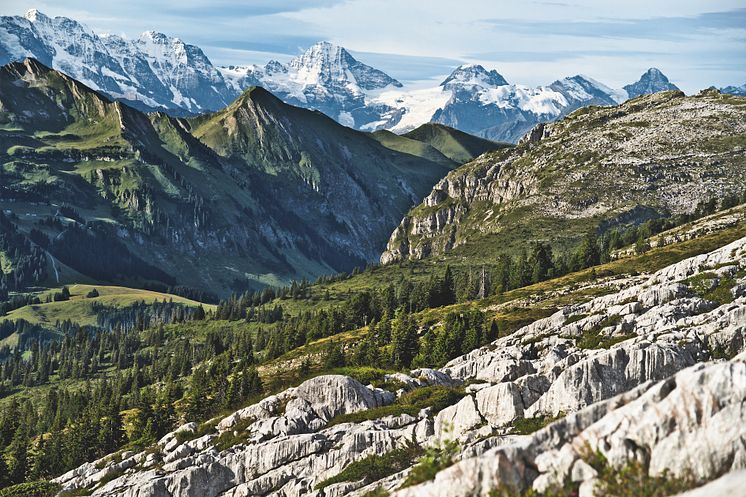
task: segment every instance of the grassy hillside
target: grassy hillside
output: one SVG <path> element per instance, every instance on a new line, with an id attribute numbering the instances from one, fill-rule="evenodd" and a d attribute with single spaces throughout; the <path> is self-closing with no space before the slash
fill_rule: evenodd
<path id="1" fill-rule="evenodd" d="M 424 158 L 448 167 L 454 167 L 459 164 L 454 160 L 446 156 L 430 144 L 385 130 L 380 130 L 371 134 L 372 137 L 384 146 L 396 151 Z M 471 156 L 468 160 L 474 159 Z"/>
<path id="2" fill-rule="evenodd" d="M 501 334 L 508 334 L 538 319 L 551 315 L 563 306 L 581 303 L 613 291 L 617 284 L 631 275 L 650 273 L 690 257 L 711 251 L 746 236 L 746 204 L 736 209 L 707 218 L 708 230 L 698 231 L 694 236 L 651 249 L 643 254 L 621 256 L 616 260 L 559 277 L 477 300 L 425 310 L 415 314 L 417 322 L 427 327 L 439 327 L 448 314 L 481 311 L 487 322 L 494 320 L 497 324 Z M 311 342 L 261 366 L 258 370 L 269 384 L 297 381 L 302 365 L 310 361 L 312 371 L 323 371 L 324 354 L 332 347 L 341 347 L 351 351 L 369 333 L 368 326 Z M 380 289 L 403 271 L 392 266 L 383 266 L 341 282 L 311 287 L 311 299 L 287 307 L 297 312 L 306 312 L 327 304 L 318 297 L 327 293 L 339 296 L 339 301 L 358 291 Z M 738 219 L 735 223 L 721 223 L 722 219 L 735 213 Z M 686 232 L 699 222 L 684 225 L 671 231 Z M 435 265 L 427 269 L 419 267 L 426 275 L 434 270 Z"/>
<path id="3" fill-rule="evenodd" d="M 113 103 L 87 87 L 30 59 L 0 68 L 0 205 L 23 236 L 37 235 L 34 242 L 57 260 L 64 276 L 52 282 L 88 281 L 129 286 L 182 285 L 222 294 L 342 271 L 376 260 L 399 218 L 454 166 L 437 153 L 403 153 L 384 146 L 369 135 L 343 127 L 322 114 L 286 105 L 264 90 L 251 89 L 223 111 L 185 121 L 161 113 L 143 114 L 120 103 Z M 40 257 L 36 253 L 33 271 L 42 272 Z M 13 263 L 4 256 L 0 262 L 7 270 Z M 99 254 L 116 254 L 107 262 Z"/>
<path id="4" fill-rule="evenodd" d="M 437 150 L 450 159 L 460 164 L 470 161 L 486 152 L 509 147 L 510 144 L 494 142 L 483 138 L 478 137 L 438 123 L 426 123 L 403 135 L 403 137 L 418 141 L 429 145 Z"/>
<path id="5" fill-rule="evenodd" d="M 67 320 L 82 325 L 95 325 L 97 312 L 94 307 L 98 305 L 114 308 L 123 308 L 142 302 L 148 304 L 158 301 L 169 301 L 195 307 L 201 305 L 208 311 L 216 309 L 214 305 L 206 304 L 175 295 L 146 290 L 115 286 L 106 286 L 75 284 L 69 286 L 70 296 L 69 300 L 58 302 L 44 302 L 47 296 L 59 292 L 62 288 L 55 288 L 40 292 L 38 296 L 44 303 L 25 306 L 10 312 L 4 319 L 18 320 L 22 319 L 34 324 L 53 326 L 57 321 Z M 86 297 L 94 288 L 99 295 L 95 297 Z"/>
<path id="6" fill-rule="evenodd" d="M 397 340 L 394 335 L 381 341 L 383 321 L 351 328 L 320 339 L 307 335 L 305 341 L 297 341 L 297 332 L 309 325 L 325 326 L 323 321 L 313 321 L 320 311 L 336 309 L 348 313 L 358 307 L 365 290 L 376 290 L 376 296 L 392 281 L 409 278 L 419 283 L 442 271 L 442 264 L 418 262 L 376 268 L 344 279 L 301 288 L 301 293 L 265 302 L 263 309 L 284 308 L 280 320 L 263 322 L 261 317 L 228 321 L 212 319 L 189 321 L 124 332 L 94 334 L 78 333 L 65 335 L 61 349 L 41 345 L 41 352 L 33 348 L 24 351 L 25 362 L 4 361 L 5 377 L 12 378 L 0 383 L 0 422 L 8 426 L 8 411 L 37 414 L 42 431 L 45 442 L 60 440 L 68 461 L 49 472 L 48 478 L 81 463 L 121 449 L 141 449 L 152 445 L 162 434 L 188 420 L 202 421 L 198 434 L 208 433 L 222 415 L 322 372 L 346 374 L 365 382 L 395 388 L 395 384 L 385 383 L 385 374 L 404 367 L 389 362 Z M 440 338 L 454 331 L 454 320 L 478 316 L 479 327 L 503 336 L 566 305 L 579 303 L 629 284 L 631 276 L 649 272 L 694 255 L 707 252 L 746 235 L 746 205 L 668 231 L 692 236 L 673 240 L 641 253 L 520 288 L 454 304 L 431 307 L 412 313 L 410 318 L 419 351 L 411 366 L 441 366 L 446 358 L 428 354 L 440 347 Z M 91 438 L 91 451 L 83 455 L 67 452 L 83 427 L 96 426 L 114 418 L 123 428 L 111 439 Z M 117 305 L 144 299 L 161 299 L 162 294 L 113 287 L 100 289 L 99 299 Z M 83 294 L 93 287 L 82 285 L 74 288 L 63 314 L 70 318 L 85 319 Z M 255 382 L 236 398 L 242 378 L 257 374 L 261 383 Z M 38 376 L 50 357 L 54 358 L 51 374 Z M 52 416 L 54 403 L 59 401 L 62 420 Z M 283 354 L 276 354 L 278 340 L 286 341 Z M 375 348 L 373 355 L 363 356 L 366 344 Z M 399 330 L 401 323 L 397 317 L 390 326 Z"/>

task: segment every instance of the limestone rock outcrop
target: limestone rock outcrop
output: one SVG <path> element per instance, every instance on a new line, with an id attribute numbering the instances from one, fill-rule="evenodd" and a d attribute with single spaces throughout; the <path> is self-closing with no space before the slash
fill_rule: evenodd
<path id="1" fill-rule="evenodd" d="M 595 459 L 600 455 L 610 468 L 620 468 L 636 460 L 652 475 L 686 476 L 707 485 L 686 495 L 698 497 L 710 489 L 746 488 L 746 446 L 746 291 L 746 241 L 746 237 L 712 252 L 681 261 L 650 275 L 627 277 L 616 292 L 564 308 L 486 346 L 454 359 L 440 370 L 424 369 L 389 376 L 404 388 L 395 393 L 367 386 L 343 375 L 318 376 L 214 422 L 216 431 L 206 434 L 193 423 L 185 424 L 145 452 L 121 454 L 83 465 L 56 479 L 66 490 L 85 488 L 97 496 L 144 497 L 361 496 L 380 487 L 398 497 L 486 495 L 498 488 L 545 490 L 568 479 L 578 485 L 582 497 L 591 497 L 601 483 Z M 445 440 L 458 441 L 459 451 L 453 458 L 453 465 L 439 472 L 434 480 L 401 489 L 409 469 L 375 481 L 345 481 L 319 488 L 321 482 L 337 475 L 353 462 L 408 446 L 436 448 Z M 390 405 L 405 391 L 436 385 L 460 390 L 459 400 L 437 412 L 428 407 L 415 414 L 404 412 L 356 423 L 340 422 L 338 416 Z M 553 423 L 529 435 L 518 435 L 515 424 L 528 418 Z M 220 440 L 234 440 L 227 448 Z"/>

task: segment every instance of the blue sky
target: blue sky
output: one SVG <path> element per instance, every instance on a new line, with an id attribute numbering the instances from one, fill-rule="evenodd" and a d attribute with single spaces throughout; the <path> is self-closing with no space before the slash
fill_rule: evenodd
<path id="1" fill-rule="evenodd" d="M 200 46 L 216 65 L 264 63 L 271 58 L 287 60 L 317 40 L 328 40 L 348 48 L 357 58 L 403 81 L 440 78 L 461 62 L 476 62 L 502 73 L 509 81 L 532 85 L 545 84 L 564 76 L 582 73 L 615 87 L 632 82 L 648 67 L 657 66 L 687 93 L 712 85 L 746 84 L 746 0 L 673 1 L 635 0 L 616 2 L 593 0 L 543 1 L 519 0 L 265 0 L 241 1 L 219 0 L 98 0 L 3 0 L 2 15 L 19 15 L 34 7 L 49 15 L 64 15 L 80 20 L 98 32 L 106 32 L 135 37 L 147 29 L 160 31 Z"/>

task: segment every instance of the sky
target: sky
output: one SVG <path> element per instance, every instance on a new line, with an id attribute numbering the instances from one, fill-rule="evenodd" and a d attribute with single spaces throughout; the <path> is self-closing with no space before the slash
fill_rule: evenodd
<path id="1" fill-rule="evenodd" d="M 627 0 L 623 1 L 595 0 L 541 1 L 525 0 L 187 0 L 2 0 L 1 15 L 21 15 L 32 7 L 48 15 L 72 17 L 96 31 L 135 37 L 145 30 L 159 31 L 200 47 L 215 65 L 263 64 L 272 59 L 287 61 L 315 42 L 325 40 L 344 46 L 359 60 L 405 82 L 441 79 L 460 63 L 477 63 L 501 73 L 508 81 L 534 86 L 548 83 L 565 76 L 584 74 L 617 88 L 634 81 L 649 67 L 658 67 L 678 86 L 690 94 L 710 86 L 742 85 L 746 83 L 746 0 Z"/>

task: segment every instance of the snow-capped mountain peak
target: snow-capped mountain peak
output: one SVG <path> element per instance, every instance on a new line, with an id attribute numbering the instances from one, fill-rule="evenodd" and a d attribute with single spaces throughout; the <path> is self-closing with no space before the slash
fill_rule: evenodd
<path id="1" fill-rule="evenodd" d="M 265 65 L 264 70 L 267 75 L 279 74 L 283 74 L 288 72 L 287 66 L 276 60 L 271 60 Z"/>
<path id="2" fill-rule="evenodd" d="M 562 94 L 567 100 L 570 111 L 585 105 L 614 105 L 626 99 L 626 94 L 622 91 L 612 89 L 605 85 L 589 77 L 580 74 L 573 76 L 564 78 L 556 81 L 549 85 L 549 88 Z"/>
<path id="3" fill-rule="evenodd" d="M 46 22 L 51 20 L 49 17 L 42 13 L 38 9 L 32 8 L 25 13 L 24 17 L 31 22 Z"/>
<path id="4" fill-rule="evenodd" d="M 30 9 L 24 17 L 12 16 L 0 18 L 0 65 L 32 56 L 43 64 L 61 71 L 112 98 L 124 100 L 143 110 L 164 109 L 192 112 L 218 109 L 235 98 L 235 92 L 227 87 L 221 75 L 199 48 L 161 33 L 149 30 L 133 41 L 114 35 L 98 35 L 77 21 L 64 17 L 50 18 L 38 10 Z"/>
<path id="5" fill-rule="evenodd" d="M 261 85 L 288 103 L 321 111 L 348 126 L 361 127 L 371 120 L 371 117 L 377 117 L 381 114 L 377 110 L 374 115 L 367 106 L 373 95 L 384 91 L 402 87 L 402 84 L 382 71 L 363 64 L 354 58 L 345 48 L 326 41 L 321 41 L 311 46 L 302 54 L 292 59 L 286 64 L 273 60 L 269 61 L 264 67 L 254 66 L 232 66 L 220 68 L 221 73 L 229 85 L 237 89 L 243 89 L 253 85 Z"/>
<path id="6" fill-rule="evenodd" d="M 476 64 L 464 64 L 455 69 L 441 84 L 444 89 L 449 90 L 457 89 L 460 90 L 466 90 L 476 88 L 490 88 L 502 86 L 508 84 L 504 77 L 495 70 L 487 71 L 482 65 Z"/>
<path id="7" fill-rule="evenodd" d="M 313 45 L 302 54 L 289 62 L 288 68 L 296 74 L 294 79 L 298 82 L 309 86 L 318 85 L 325 86 L 342 84 L 351 87 L 358 87 L 362 90 L 372 90 L 384 88 L 390 85 L 401 87 L 400 83 L 383 72 L 366 65 L 358 61 L 344 48 L 326 41 L 322 41 Z"/>
<path id="8" fill-rule="evenodd" d="M 614 105 L 637 95 L 676 88 L 659 69 L 649 68 L 636 83 L 615 91 L 587 76 L 578 75 L 557 80 L 548 86 L 533 87 L 511 84 L 495 70 L 476 64 L 462 64 L 438 85 L 420 89 L 403 88 L 401 83 L 384 72 L 362 63 L 343 47 L 327 41 L 320 41 L 286 63 L 272 59 L 264 65 L 239 65 L 216 68 L 200 48 L 158 31 L 148 31 L 133 39 L 95 33 L 77 21 L 63 17 L 51 18 L 33 8 L 23 16 L 0 16 L 0 65 L 31 57 L 74 78 L 114 99 L 122 100 L 142 110 L 168 110 L 175 113 L 195 113 L 217 110 L 227 105 L 250 86 L 262 86 L 287 103 L 321 111 L 345 125 L 370 131 L 384 128 L 403 133 L 431 120 L 495 140 L 516 141 L 536 123 L 556 119 L 585 105 Z M 743 87 L 729 87 L 723 91 L 746 93 Z"/>

